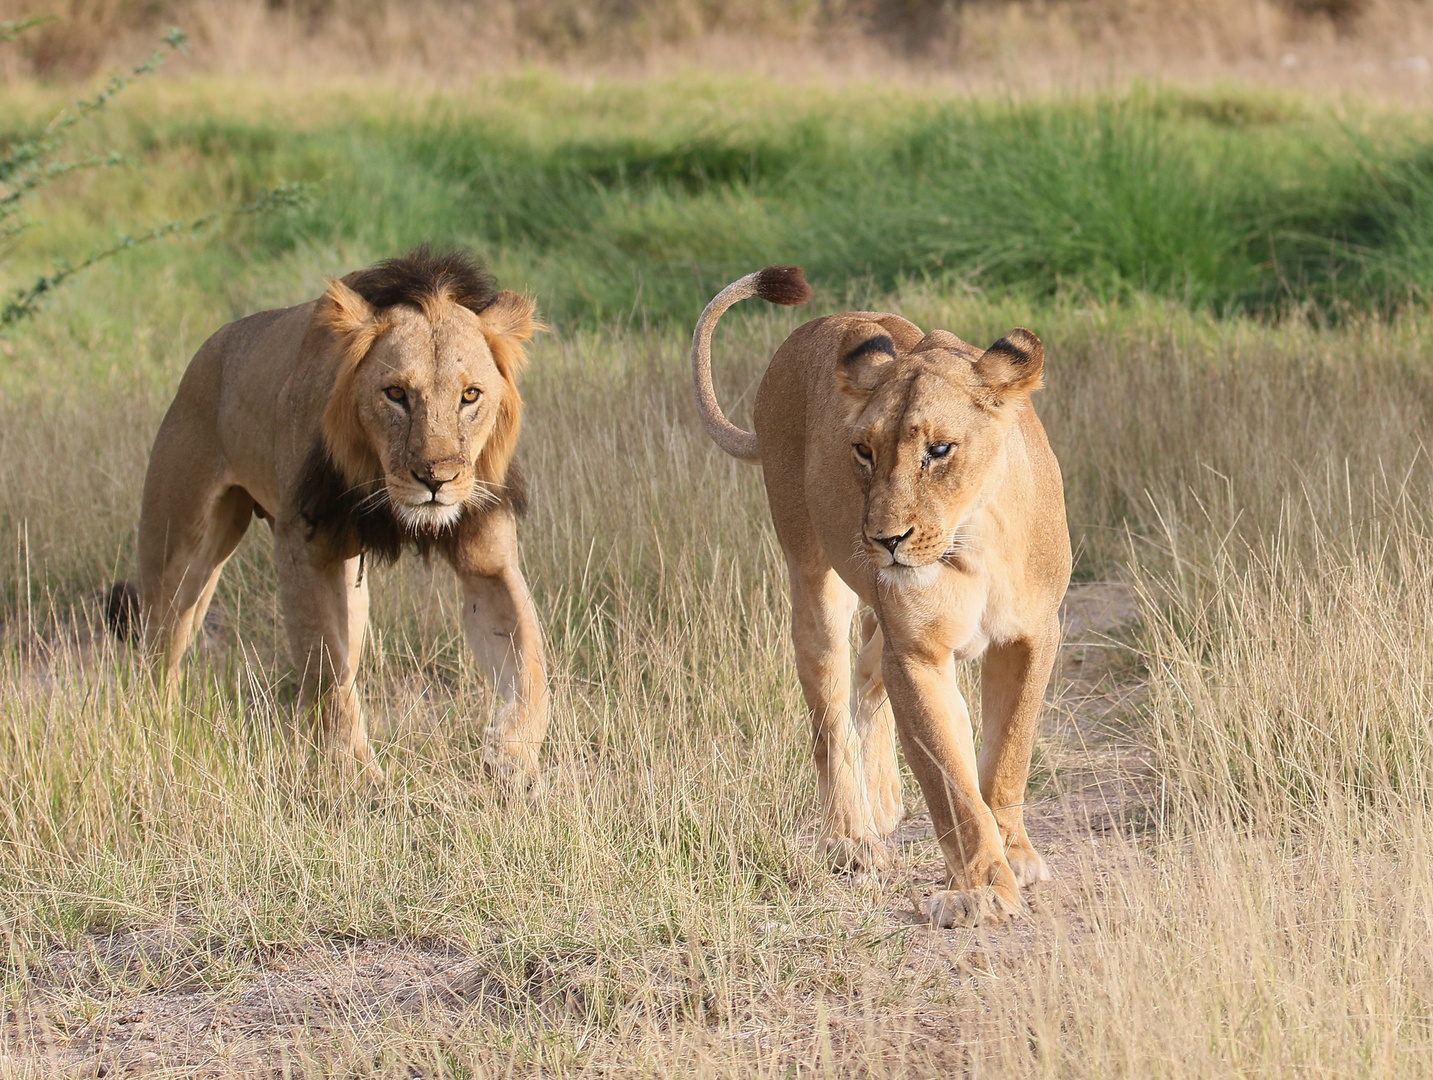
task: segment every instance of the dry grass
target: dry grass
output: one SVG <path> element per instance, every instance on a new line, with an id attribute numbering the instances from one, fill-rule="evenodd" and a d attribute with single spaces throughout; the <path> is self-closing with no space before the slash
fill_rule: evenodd
<path id="1" fill-rule="evenodd" d="M 1027 320 L 1047 338 L 1051 381 L 1039 404 L 1064 465 L 1083 576 L 1126 575 L 1138 588 L 1141 623 L 1084 626 L 1060 670 L 1031 815 L 1060 876 L 1012 931 L 935 933 L 916 923 L 910 893 L 933 886 L 938 855 L 922 818 L 905 831 L 900 868 L 883 884 L 831 879 L 808 852 L 812 786 L 786 632 L 782 572 L 757 476 L 710 447 L 690 405 L 681 329 L 597 328 L 545 340 L 533 361 L 523 455 L 537 495 L 523 547 L 551 643 L 556 713 L 545 761 L 551 786 L 531 803 L 508 800 L 483 781 L 475 752 L 491 701 L 463 650 L 445 572 L 405 562 L 375 582 L 375 645 L 364 677 L 392 787 L 373 799 L 342 791 L 294 744 L 264 529 L 256 528 L 234 561 L 180 708 L 161 706 L 132 664 L 91 629 L 89 598 L 128 560 L 136 487 L 150 434 L 196 333 L 158 322 L 150 367 L 126 359 L 132 340 L 58 333 L 109 287 L 100 274 L 10 347 L 14 358 L 50 349 L 46 384 L 8 377 L 0 412 L 0 500 L 24 526 L 9 545 L 0 701 L 0 905 L 6 954 L 2 1066 L 19 1076 L 92 1075 L 98 1065 L 190 1075 L 614 1075 L 1419 1076 L 1433 1071 L 1427 722 L 1428 464 L 1418 444 L 1433 405 L 1424 316 L 1326 329 L 1192 316 L 1178 309 L 1027 308 L 912 289 L 887 301 L 911 317 L 982 341 Z M 787 312 L 736 317 L 719 347 L 721 395 L 742 416 L 764 360 L 793 322 Z M 307 252 L 252 289 L 309 289 L 336 254 Z M 77 488 L 67 463 L 104 462 Z M 185 319 L 218 322 L 217 301 Z"/>
<path id="2" fill-rule="evenodd" d="M 41 12 L 57 19 L 26 37 L 22 48 L 0 51 L 0 80 L 28 74 L 64 79 L 127 63 L 166 25 L 177 24 L 192 36 L 193 58 L 177 69 L 227 75 L 261 74 L 298 82 L 361 75 L 449 85 L 535 62 L 622 73 L 683 70 L 695 65 L 764 72 L 781 77 L 954 82 L 1020 90 L 1120 82 L 1139 77 L 1216 82 L 1230 80 L 1298 86 L 1316 92 L 1359 90 L 1410 102 L 1426 99 L 1433 46 L 1433 14 L 1422 0 L 997 0 L 876 2 L 872 0 L 661 0 L 644 4 L 615 0 L 481 0 L 205 0 L 72 0 L 62 5 L 34 0 L 0 0 L 0 20 Z"/>

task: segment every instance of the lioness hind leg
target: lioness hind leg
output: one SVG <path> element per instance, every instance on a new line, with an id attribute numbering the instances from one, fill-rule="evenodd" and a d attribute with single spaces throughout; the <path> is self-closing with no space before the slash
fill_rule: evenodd
<path id="1" fill-rule="evenodd" d="M 811 716 L 820 821 L 818 842 L 823 854 L 836 869 L 869 870 L 887 866 L 890 859 L 873 815 L 867 787 L 862 741 L 851 714 L 851 671 L 850 626 L 857 604 L 856 596 L 829 566 L 820 571 L 803 567 L 794 559 L 789 559 L 793 617 L 792 630 L 798 673 Z"/>
<path id="2" fill-rule="evenodd" d="M 982 717 L 982 746 L 979 762 L 981 794 L 996 817 L 1010 866 L 1021 887 L 1050 879 L 1050 871 L 1029 840 L 1024 823 L 1023 811 L 1032 753 L 1044 697 L 1060 640 L 1058 624 L 1053 622 L 1041 639 L 990 646 L 985 655 L 981 675 Z"/>
<path id="3" fill-rule="evenodd" d="M 254 502 L 245 489 L 231 487 L 206 497 L 203 489 L 188 492 L 182 508 L 165 505 L 180 499 L 147 498 L 140 525 L 140 589 L 146 648 L 153 661 L 161 666 L 167 683 L 174 684 L 184 653 L 202 624 L 224 565 L 243 536 L 252 517 Z M 174 481 L 182 486 L 182 476 Z"/>
<path id="4" fill-rule="evenodd" d="M 883 637 L 877 617 L 873 611 L 867 611 L 861 619 L 860 648 L 858 656 L 852 709 L 857 732 L 860 737 L 868 797 L 876 830 L 883 838 L 893 834 L 905 816 L 900 775 L 895 742 L 895 723 L 881 669 Z"/>

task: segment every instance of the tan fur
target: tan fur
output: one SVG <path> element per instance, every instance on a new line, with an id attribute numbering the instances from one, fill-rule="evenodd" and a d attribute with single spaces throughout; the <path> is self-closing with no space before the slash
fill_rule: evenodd
<path id="1" fill-rule="evenodd" d="M 344 489 L 386 501 L 415 534 L 427 537 L 453 565 L 464 587 L 464 631 L 506 702 L 488 733 L 487 764 L 495 773 L 514 778 L 532 777 L 549 716 L 543 650 L 534 607 L 519 567 L 514 512 L 503 491 L 521 424 L 521 401 L 515 380 L 526 360 L 524 344 L 540 326 L 531 298 L 503 292 L 479 315 L 442 294 L 378 311 L 343 281 L 333 281 L 319 300 L 292 308 L 262 312 L 221 328 L 195 354 L 157 435 L 145 483 L 140 528 L 140 603 L 147 648 L 171 681 L 212 597 L 222 567 L 257 512 L 272 524 L 283 612 L 305 704 L 315 709 L 333 753 L 375 778 L 382 776 L 370 748 L 355 681 L 365 631 L 370 560 L 357 539 L 315 529 L 300 506 L 316 445 L 326 449 Z M 460 400 L 469 387 L 481 391 L 475 403 Z M 396 387 L 403 391 L 401 403 L 387 396 Z"/>
<path id="2" fill-rule="evenodd" d="M 979 922 L 1020 908 L 1020 886 L 1049 877 L 1023 826 L 1023 798 L 1040 711 L 1059 640 L 1058 611 L 1072 563 L 1059 468 L 1028 395 L 1040 386 L 1044 351 L 1035 335 L 1019 328 L 984 352 L 943 331 L 923 332 L 895 314 L 852 312 L 814 320 L 795 330 L 772 358 L 756 396 L 754 436 L 737 430 L 727 441 L 744 450 L 743 436 L 753 437 L 776 529 L 789 565 L 796 663 L 812 718 L 823 848 L 839 867 L 872 868 L 887 864 L 887 842 L 903 816 L 891 728 L 895 728 L 927 801 L 945 857 L 948 880 L 927 910 L 939 926 Z M 968 708 L 956 685 L 954 660 L 982 658 L 982 749 L 977 760 Z M 861 603 L 868 605 L 853 688 L 849 639 L 852 617 Z M 709 431 L 728 422 L 703 410 Z M 711 360 L 694 352 L 694 371 L 706 370 Z M 694 340 L 710 342 L 710 324 Z"/>

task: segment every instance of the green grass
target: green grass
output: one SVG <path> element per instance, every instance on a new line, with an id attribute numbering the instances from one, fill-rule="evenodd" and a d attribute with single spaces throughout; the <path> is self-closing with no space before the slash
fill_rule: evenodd
<path id="1" fill-rule="evenodd" d="M 797 262 L 834 298 L 884 293 L 911 279 L 1039 300 L 1062 294 L 1116 303 L 1144 294 L 1219 314 L 1384 311 L 1426 296 L 1433 281 L 1433 142 L 1421 120 L 1312 106 L 1266 93 L 1138 89 L 1117 95 L 1020 100 L 943 98 L 877 87 L 838 91 L 702 76 L 664 84 L 576 83 L 532 73 L 480 84 L 467 94 L 386 102 L 371 95 L 330 94 L 305 116 L 287 101 L 232 98 L 221 84 L 199 84 L 196 104 L 162 89 L 133 91 L 126 144 L 143 168 L 117 184 L 120 205 L 179 213 L 210 200 L 239 201 L 284 178 L 322 187 L 310 210 L 230 235 L 227 259 L 204 258 L 195 268 L 205 286 L 302 248 L 388 254 L 423 240 L 468 244 L 486 254 L 513 282 L 532 288 L 558 321 L 689 320 L 715 288 L 755 266 Z M 66 254 L 112 219 L 115 182 L 109 178 L 57 194 L 51 230 L 30 255 Z"/>

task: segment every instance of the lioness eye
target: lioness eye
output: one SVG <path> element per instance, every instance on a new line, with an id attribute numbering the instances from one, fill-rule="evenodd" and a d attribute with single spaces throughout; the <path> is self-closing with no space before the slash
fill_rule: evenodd
<path id="1" fill-rule="evenodd" d="M 385 396 L 391 401 L 402 404 L 406 399 L 406 392 L 402 387 L 396 386 L 391 386 L 384 389 Z"/>
<path id="2" fill-rule="evenodd" d="M 462 403 L 469 404 L 476 402 L 482 392 L 476 387 L 467 387 L 462 394 Z"/>
<path id="3" fill-rule="evenodd" d="M 860 459 L 869 463 L 874 459 L 870 447 L 864 444 L 853 444 L 855 452 Z"/>
<path id="4" fill-rule="evenodd" d="M 929 446 L 927 453 L 927 457 L 934 460 L 942 459 L 948 455 L 952 448 L 953 444 L 949 443 L 942 443 Z"/>

